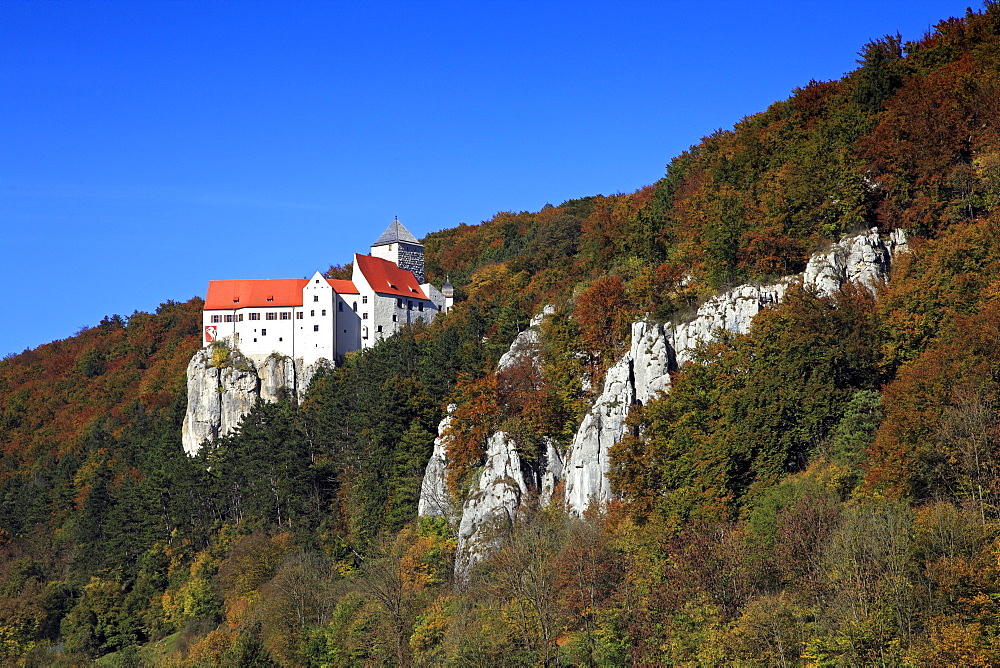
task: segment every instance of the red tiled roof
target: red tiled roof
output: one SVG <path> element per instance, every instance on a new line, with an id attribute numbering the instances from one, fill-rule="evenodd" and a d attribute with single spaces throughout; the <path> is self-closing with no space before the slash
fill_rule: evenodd
<path id="1" fill-rule="evenodd" d="M 250 279 L 248 280 L 213 280 L 209 282 L 204 310 L 234 309 L 252 307 L 285 307 L 302 305 L 302 289 L 308 283 L 308 279 Z"/>
<path id="2" fill-rule="evenodd" d="M 355 266 L 363 275 L 371 287 L 376 293 L 393 295 L 394 296 L 428 300 L 411 272 L 400 269 L 397 265 L 387 260 L 370 256 L 355 254 Z"/>
<path id="3" fill-rule="evenodd" d="M 352 281 L 340 279 L 326 279 L 336 293 L 341 294 L 359 294 L 358 290 Z"/>

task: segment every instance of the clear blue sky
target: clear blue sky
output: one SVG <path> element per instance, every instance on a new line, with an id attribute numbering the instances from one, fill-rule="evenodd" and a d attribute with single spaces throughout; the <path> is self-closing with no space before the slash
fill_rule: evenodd
<path id="1" fill-rule="evenodd" d="M 854 68 L 858 50 L 869 40 L 897 31 L 914 40 L 944 17 L 964 14 L 967 2 L 938 0 L 749 2 L 473 2 L 262 2 L 31 2 L 0 0 L 0 276 L 6 297 L 0 317 L 0 356 L 66 337 L 108 315 L 153 310 L 162 301 L 203 295 L 209 279 L 303 277 L 364 251 L 396 215 L 416 235 L 489 218 L 499 210 L 534 210 L 575 197 L 633 191 L 660 178 L 669 159 L 717 128 L 726 128 L 812 80 L 833 79 Z"/>

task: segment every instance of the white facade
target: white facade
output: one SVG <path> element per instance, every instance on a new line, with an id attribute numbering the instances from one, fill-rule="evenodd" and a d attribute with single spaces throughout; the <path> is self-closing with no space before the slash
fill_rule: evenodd
<path id="1" fill-rule="evenodd" d="M 203 342 L 206 347 L 217 341 L 226 341 L 253 359 L 277 353 L 312 364 L 321 359 L 334 361 L 347 353 L 371 346 L 419 319 L 429 324 L 445 305 L 445 299 L 438 290 L 429 284 L 420 285 L 413 273 L 402 269 L 385 255 L 397 260 L 399 245 L 396 238 L 405 238 L 409 265 L 423 270 L 423 248 L 396 219 L 380 239 L 380 243 L 372 247 L 373 256 L 355 255 L 352 281 L 327 279 L 317 271 L 308 279 L 210 281 L 203 317 Z"/>

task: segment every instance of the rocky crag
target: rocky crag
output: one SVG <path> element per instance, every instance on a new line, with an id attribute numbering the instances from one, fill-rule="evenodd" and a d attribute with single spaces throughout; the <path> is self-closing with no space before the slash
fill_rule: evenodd
<path id="1" fill-rule="evenodd" d="M 633 323 L 631 345 L 624 357 L 607 371 L 602 391 L 583 420 L 564 456 L 549 444 L 549 455 L 536 467 L 526 466 L 505 434 L 499 432 L 490 438 L 476 489 L 468 494 L 457 517 L 459 538 L 455 577 L 461 582 L 491 546 L 490 529 L 498 523 L 512 521 L 529 498 L 547 505 L 558 482 L 563 481 L 563 503 L 574 512 L 581 513 L 593 503 L 603 504 L 612 498 L 608 478 L 610 448 L 622 438 L 629 410 L 669 390 L 671 371 L 692 360 L 697 346 L 712 340 L 720 329 L 747 334 L 754 317 L 764 309 L 780 303 L 791 286 L 799 284 L 822 295 L 833 294 L 846 282 L 856 282 L 874 291 L 889 275 L 893 257 L 907 250 L 906 237 L 900 229 L 884 238 L 875 230 L 845 237 L 828 249 L 811 257 L 803 274 L 785 277 L 767 285 L 742 285 L 707 300 L 689 321 L 663 324 L 644 321 Z M 420 515 L 444 515 L 441 500 L 449 497 L 445 485 L 447 462 L 446 417 L 423 482 L 419 510 Z M 538 364 L 539 328 L 544 311 L 516 339 L 499 364 L 510 365 L 526 356 Z"/>
<path id="2" fill-rule="evenodd" d="M 245 356 L 237 350 L 220 345 L 196 351 L 187 368 L 187 409 L 182 427 L 182 441 L 185 452 L 190 456 L 196 455 L 204 443 L 230 433 L 250 411 L 257 401 L 275 402 L 290 397 L 301 399 L 317 371 L 331 365 L 324 360 L 303 368 L 293 359 L 277 354 L 256 358 Z"/>

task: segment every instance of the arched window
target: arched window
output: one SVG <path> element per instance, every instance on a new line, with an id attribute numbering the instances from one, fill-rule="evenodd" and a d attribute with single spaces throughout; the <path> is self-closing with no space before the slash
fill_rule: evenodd
<path id="1" fill-rule="evenodd" d="M 355 301 L 352 306 L 354 312 L 357 312 L 358 307 L 358 303 Z"/>

